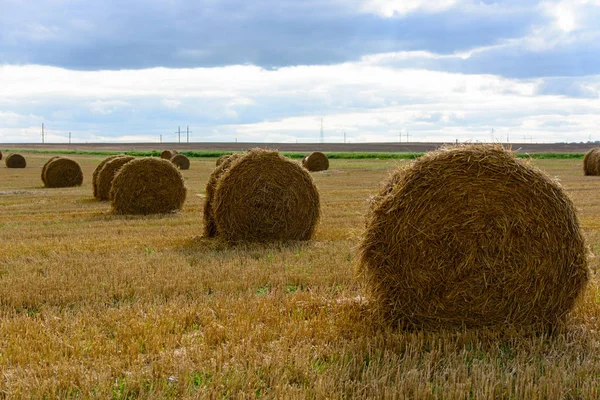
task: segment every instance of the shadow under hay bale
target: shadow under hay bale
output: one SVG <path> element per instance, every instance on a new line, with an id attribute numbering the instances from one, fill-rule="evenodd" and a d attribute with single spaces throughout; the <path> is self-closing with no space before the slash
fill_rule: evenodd
<path id="1" fill-rule="evenodd" d="M 589 176 L 600 175 L 600 148 L 593 148 L 586 153 L 583 162 L 584 175 Z"/>
<path id="2" fill-rule="evenodd" d="M 324 171 L 329 168 L 329 162 L 327 156 L 321 152 L 313 152 L 308 155 L 302 159 L 302 165 L 307 169 L 312 172 Z"/>
<path id="3" fill-rule="evenodd" d="M 504 325 L 525 326 L 553 325 L 563 321 L 588 282 L 588 274 L 584 242 L 572 202 L 557 182 L 524 160 L 517 159 L 499 145 L 465 145 L 445 148 L 430 153 L 395 171 L 382 186 L 382 192 L 373 199 L 366 221 L 366 231 L 360 247 L 360 273 L 366 280 L 375 308 L 392 321 L 423 328 L 500 326 Z"/>
<path id="4" fill-rule="evenodd" d="M 17 153 L 13 153 L 6 157 L 5 162 L 7 168 L 26 168 L 26 159 L 21 155 Z"/>
<path id="5" fill-rule="evenodd" d="M 181 209 L 185 201 L 187 192 L 181 172 L 169 161 L 155 158 L 144 158 L 134 160 L 127 163 L 121 168 L 114 178 L 111 189 L 112 209 L 116 214 L 156 214 L 173 212 Z"/>
<path id="6" fill-rule="evenodd" d="M 171 160 L 178 152 L 175 150 L 164 150 L 163 152 L 162 150 L 161 157 L 162 159 Z"/>
<path id="7" fill-rule="evenodd" d="M 214 217 L 214 213 L 212 207 L 214 199 L 214 193 L 219 179 L 229 168 L 234 161 L 242 157 L 241 153 L 232 155 L 222 156 L 218 159 L 222 159 L 221 163 L 218 163 L 217 166 L 211 174 L 206 187 L 206 199 L 204 204 L 203 213 L 204 226 L 203 227 L 203 236 L 208 237 L 213 237 L 217 236 L 217 229 Z"/>
<path id="8" fill-rule="evenodd" d="M 58 188 L 80 186 L 83 182 L 83 174 L 80 165 L 75 161 L 68 158 L 60 157 L 56 158 L 45 166 L 44 177 L 43 181 L 44 181 L 46 187 L 51 188 Z"/>
<path id="9" fill-rule="evenodd" d="M 310 174 L 298 164 L 283 156 L 279 152 L 260 149 L 252 149 L 233 163 L 218 180 L 212 203 L 218 235 L 228 241 L 269 241 L 308 240 L 312 238 L 320 215 L 320 207 L 319 194 Z"/>
<path id="10" fill-rule="evenodd" d="M 190 166 L 190 163 L 189 158 L 182 154 L 176 154 L 176 155 L 172 157 L 170 161 L 181 170 L 188 170 Z"/>
<path id="11" fill-rule="evenodd" d="M 53 156 L 46 162 L 42 168 L 41 175 L 41 179 L 44 185 L 45 187 L 46 185 L 46 183 L 45 172 L 49 164 L 53 161 L 59 158 L 61 158 L 61 156 Z"/>
<path id="12" fill-rule="evenodd" d="M 118 170 L 123 166 L 136 158 L 129 156 L 120 156 L 113 159 L 107 161 L 100 171 L 97 176 L 97 189 L 96 187 L 97 196 L 96 196 L 98 200 L 110 200 L 110 193 L 112 182 Z"/>
<path id="13" fill-rule="evenodd" d="M 100 163 L 95 169 L 93 172 L 92 176 L 92 180 L 93 192 L 94 197 L 98 199 L 98 176 L 100 172 L 106 163 L 116 158 L 121 157 L 126 155 L 123 154 L 119 154 L 117 155 L 113 155 L 106 158 L 102 161 Z"/>

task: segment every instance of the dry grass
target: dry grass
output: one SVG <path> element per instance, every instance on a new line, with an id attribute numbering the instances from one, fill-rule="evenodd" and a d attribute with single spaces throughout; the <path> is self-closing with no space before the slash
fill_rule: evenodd
<path id="1" fill-rule="evenodd" d="M 600 394 L 600 290 L 595 272 L 583 302 L 577 305 L 568 330 L 535 336 L 511 331 L 501 334 L 486 330 L 429 333 L 391 329 L 365 318 L 362 286 L 353 279 L 355 252 L 370 196 L 395 162 L 332 160 L 329 172 L 312 174 L 321 193 L 322 219 L 314 244 L 223 248 L 216 242 L 200 239 L 204 188 L 215 160 L 192 160 L 192 170 L 183 172 L 189 192 L 183 212 L 167 216 L 138 217 L 110 215 L 110 204 L 93 201 L 90 178 L 79 188 L 43 190 L 38 175 L 47 156 L 29 155 L 27 169 L 0 168 L 0 365 L 0 397 L 20 398 L 215 398 L 219 397 L 336 398 L 598 398 Z M 595 253 L 600 253 L 600 198 L 593 194 L 600 190 L 600 177 L 583 177 L 580 160 L 562 161 L 537 161 L 539 166 L 560 177 L 579 210 L 587 241 Z M 88 178 L 102 157 L 80 156 L 76 158 Z"/>

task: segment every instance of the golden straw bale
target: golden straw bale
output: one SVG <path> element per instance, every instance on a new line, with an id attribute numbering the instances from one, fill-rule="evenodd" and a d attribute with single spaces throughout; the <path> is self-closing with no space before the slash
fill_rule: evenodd
<path id="1" fill-rule="evenodd" d="M 171 160 L 172 157 L 179 153 L 175 150 L 167 150 L 169 149 L 162 151 L 161 156 L 161 158 L 168 160 Z"/>
<path id="2" fill-rule="evenodd" d="M 110 200 L 110 193 L 112 182 L 117 172 L 122 166 L 136 158 L 129 156 L 120 156 L 108 161 L 105 164 L 98 174 L 97 179 L 97 196 L 96 196 L 98 200 Z"/>
<path id="3" fill-rule="evenodd" d="M 220 156 L 221 163 L 217 162 L 217 166 L 212 173 L 206 187 L 206 199 L 204 205 L 203 214 L 204 220 L 203 235 L 206 237 L 213 237 L 217 236 L 217 230 L 212 205 L 214 198 L 214 193 L 219 179 L 228 169 L 234 161 L 242 157 L 242 154 L 232 154 L 234 155 Z"/>
<path id="4" fill-rule="evenodd" d="M 106 158 L 102 161 L 100 163 L 95 169 L 93 172 L 92 179 L 93 193 L 94 197 L 98 198 L 98 192 L 97 188 L 98 184 L 97 180 L 100 172 L 106 163 L 118 157 L 120 157 L 124 156 L 124 154 L 120 154 L 118 155 L 113 155 Z"/>
<path id="5" fill-rule="evenodd" d="M 360 273 L 366 280 L 375 308 L 392 321 L 424 328 L 500 326 L 505 325 L 549 326 L 562 322 L 589 280 L 584 242 L 573 204 L 559 184 L 527 161 L 519 159 L 500 145 L 461 145 L 432 152 L 395 171 L 384 184 L 379 195 L 373 198 L 366 222 L 366 230 L 360 248 Z"/>
<path id="6" fill-rule="evenodd" d="M 80 165 L 75 161 L 68 158 L 60 157 L 56 158 L 45 166 L 44 179 L 45 186 L 51 188 L 58 188 L 80 186 L 83 181 L 83 174 Z"/>
<path id="7" fill-rule="evenodd" d="M 112 208 L 116 214 L 144 214 L 167 213 L 180 210 L 185 202 L 187 192 L 182 174 L 170 161 L 166 160 L 148 157 L 131 161 L 127 163 L 122 167 L 114 178 L 111 190 Z"/>
<path id="8" fill-rule="evenodd" d="M 315 172 L 327 170 L 329 168 L 329 164 L 328 157 L 324 153 L 316 151 L 318 152 L 313 152 L 302 159 L 302 165 L 311 172 Z"/>
<path id="9" fill-rule="evenodd" d="M 217 167 L 221 165 L 221 163 L 230 157 L 231 157 L 231 154 L 227 154 L 220 156 L 216 161 L 216 165 Z"/>
<path id="10" fill-rule="evenodd" d="M 49 164 L 56 159 L 61 158 L 61 156 L 53 156 L 46 162 L 42 168 L 41 175 L 42 182 L 44 183 L 44 186 L 46 186 L 45 173 L 46 170 Z"/>
<path id="11" fill-rule="evenodd" d="M 13 153 L 15 154 L 10 154 L 7 158 L 6 156 L 5 163 L 7 168 L 25 168 L 27 163 L 26 164 L 26 159 L 21 155 L 17 153 Z"/>
<path id="12" fill-rule="evenodd" d="M 181 170 L 188 170 L 190 166 L 190 163 L 189 158 L 182 154 L 176 154 L 171 158 L 171 162 Z"/>
<path id="13" fill-rule="evenodd" d="M 308 240 L 312 238 L 320 215 L 319 193 L 308 171 L 276 151 L 253 149 L 232 163 L 219 179 L 215 190 L 213 208 L 218 235 L 228 241 L 267 241 Z"/>
<path id="14" fill-rule="evenodd" d="M 600 148 L 593 148 L 588 151 L 585 155 L 583 163 L 584 175 L 588 176 L 591 175 L 600 175 Z"/>

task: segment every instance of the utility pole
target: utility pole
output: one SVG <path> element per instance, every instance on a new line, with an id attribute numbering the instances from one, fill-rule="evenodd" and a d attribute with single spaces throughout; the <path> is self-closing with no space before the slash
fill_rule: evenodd
<path id="1" fill-rule="evenodd" d="M 409 138 L 410 134 L 409 136 L 409 131 L 407 131 L 406 134 L 407 143 L 409 142 Z"/>
<path id="2" fill-rule="evenodd" d="M 189 143 L 189 138 L 191 130 L 190 132 L 189 128 L 189 124 L 187 127 L 187 143 Z"/>
<path id="3" fill-rule="evenodd" d="M 507 143 L 510 143 L 509 136 L 509 131 L 507 131 Z"/>
<path id="4" fill-rule="evenodd" d="M 346 144 L 346 132 L 344 132 L 344 144 Z"/>
<path id="5" fill-rule="evenodd" d="M 69 132 L 69 144 L 71 144 L 71 132 Z"/>
<path id="6" fill-rule="evenodd" d="M 160 143 L 162 143 L 162 134 L 158 135 L 160 136 L 160 140 L 159 138 Z"/>
<path id="7" fill-rule="evenodd" d="M 181 130 L 179 125 L 178 127 L 178 131 L 175 133 L 178 133 L 178 142 L 181 143 Z"/>
<path id="8" fill-rule="evenodd" d="M 321 122 L 320 135 L 320 143 L 324 143 L 324 139 L 323 122 L 323 118 L 321 118 Z"/>
<path id="9" fill-rule="evenodd" d="M 43 122 L 42 124 L 42 144 L 46 143 L 45 142 L 44 124 Z"/>
<path id="10" fill-rule="evenodd" d="M 398 135 L 399 143 L 401 143 L 401 137 L 402 133 L 400 130 Z"/>
<path id="11" fill-rule="evenodd" d="M 492 128 L 491 131 L 491 142 L 489 143 L 494 143 L 495 139 L 494 134 L 495 130 L 494 132 L 494 128 Z"/>

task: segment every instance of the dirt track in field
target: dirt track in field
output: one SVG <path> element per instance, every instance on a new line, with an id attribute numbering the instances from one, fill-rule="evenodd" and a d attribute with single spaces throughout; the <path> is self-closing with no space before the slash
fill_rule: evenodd
<path id="1" fill-rule="evenodd" d="M 256 147 L 277 149 L 281 151 L 300 152 L 322 151 L 329 152 L 424 152 L 434 150 L 445 143 L 351 143 L 347 144 L 339 143 L 307 143 L 303 144 L 289 143 L 258 143 L 242 142 L 238 143 L 226 142 L 203 142 L 201 143 L 95 143 L 67 144 L 63 143 L 51 144 L 38 144 L 24 143 L 0 144 L 0 148 L 5 149 L 71 150 L 90 151 L 142 151 L 172 149 L 180 151 L 243 151 Z M 552 144 L 510 143 L 511 149 L 523 152 L 537 153 L 546 152 L 585 152 L 595 146 L 591 144 L 581 143 L 558 143 Z"/>

